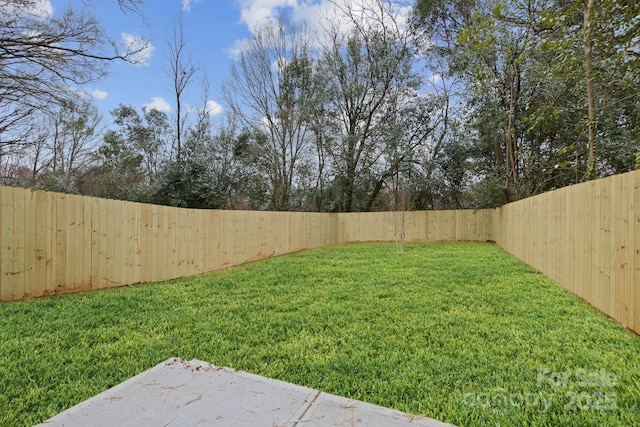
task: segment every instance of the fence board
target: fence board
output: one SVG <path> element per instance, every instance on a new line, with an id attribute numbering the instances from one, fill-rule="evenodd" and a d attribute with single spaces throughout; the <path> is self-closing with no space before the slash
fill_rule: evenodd
<path id="1" fill-rule="evenodd" d="M 83 211 L 83 219 L 84 229 L 83 240 L 81 243 L 84 253 L 83 266 L 83 270 L 81 288 L 84 292 L 91 289 L 92 263 L 92 232 L 93 228 L 92 219 L 92 203 L 91 198 L 86 197 L 82 197 Z"/>
<path id="2" fill-rule="evenodd" d="M 595 181 L 599 188 L 600 196 L 600 229 L 599 227 L 600 234 L 596 239 L 601 243 L 595 245 L 598 249 L 598 255 L 596 258 L 599 262 L 598 275 L 594 282 L 594 286 L 599 289 L 599 294 L 600 303 L 598 308 L 605 312 L 610 312 L 610 301 L 612 284 L 610 278 L 611 254 L 616 252 L 611 247 L 611 206 L 610 189 L 613 179 L 609 179 L 608 182 L 601 180 Z"/>
<path id="3" fill-rule="evenodd" d="M 67 210 L 74 213 L 68 218 L 69 226 L 69 233 L 67 243 L 67 252 L 73 259 L 72 263 L 67 263 L 66 269 L 69 271 L 68 277 L 72 278 L 72 281 L 68 287 L 68 292 L 78 292 L 83 290 L 84 263 L 84 259 L 86 255 L 83 248 L 85 230 L 84 221 L 84 201 L 82 196 L 74 195 L 69 195 L 67 199 Z"/>
<path id="4" fill-rule="evenodd" d="M 640 334 L 640 174 L 636 173 L 635 175 L 634 190 L 634 206 L 630 220 L 635 225 L 632 227 L 635 243 L 635 247 L 632 253 L 634 257 L 634 276 L 633 285 L 630 290 L 634 293 L 630 300 L 634 301 L 633 307 L 633 313 L 629 315 L 633 318 L 633 329 Z"/>
<path id="5" fill-rule="evenodd" d="M 194 214 L 195 210 L 188 208 L 186 218 L 187 218 L 185 231 L 186 235 L 185 240 L 186 246 L 183 276 L 194 275 L 194 266 L 197 255 L 196 249 L 196 231 L 194 225 Z"/>
<path id="6" fill-rule="evenodd" d="M 592 277 L 591 268 L 592 264 L 591 260 L 592 256 L 592 252 L 591 243 L 593 239 L 593 235 L 592 230 L 595 226 L 594 212 L 595 210 L 595 199 L 594 186 L 590 183 L 585 183 L 582 193 L 584 198 L 580 198 L 577 211 L 581 213 L 582 243 L 580 251 L 582 256 L 581 262 L 578 265 L 581 271 L 581 277 L 582 297 L 586 300 L 590 300 L 591 290 L 591 282 L 590 278 Z"/>
<path id="7" fill-rule="evenodd" d="M 135 250 L 134 265 L 135 279 L 134 283 L 142 283 L 142 230 L 143 230 L 141 222 L 141 205 L 135 202 L 134 207 L 134 234 L 135 232 L 134 241 Z"/>
<path id="8" fill-rule="evenodd" d="M 4 301 L 8 301 L 13 299 L 13 250 L 14 246 L 13 237 L 14 239 L 13 220 L 14 213 L 13 206 L 13 188 L 7 187 L 0 188 L 0 245 L 1 243 L 0 278 L 2 285 L 0 288 L 0 299 Z"/>
<path id="9" fill-rule="evenodd" d="M 561 276 L 560 283 L 564 283 L 566 288 L 576 294 L 575 285 L 575 279 L 574 272 L 576 263 L 575 244 L 575 234 L 576 230 L 575 225 L 575 192 L 564 189 L 561 193 L 564 197 L 565 201 L 564 209 L 566 221 L 562 221 L 562 217 L 560 217 L 562 222 L 562 228 L 563 240 L 561 266 L 560 264 Z"/>
<path id="10" fill-rule="evenodd" d="M 69 194 L 65 196 L 65 202 L 63 206 L 58 205 L 58 209 L 62 208 L 65 213 L 57 218 L 64 217 L 63 222 L 59 222 L 58 227 L 64 237 L 64 241 L 62 248 L 64 254 L 61 259 L 64 260 L 64 272 L 65 280 L 61 280 L 58 285 L 61 292 L 71 292 L 75 291 L 76 270 L 75 265 L 76 257 L 80 255 L 76 252 L 77 248 L 77 239 L 76 235 L 78 231 L 75 218 L 76 213 L 74 196 Z"/>
<path id="11" fill-rule="evenodd" d="M 34 272 L 31 276 L 33 281 L 31 296 L 35 297 L 44 295 L 46 291 L 47 247 L 47 194 L 43 191 L 35 191 L 35 206 L 34 211 L 35 217 L 36 239 L 34 250 Z"/>
<path id="12" fill-rule="evenodd" d="M 205 212 L 201 210 L 195 210 L 196 218 L 196 227 L 197 233 L 196 235 L 198 251 L 198 256 L 196 264 L 196 274 L 200 274 L 209 271 L 206 267 L 207 249 L 205 246 L 205 236 L 208 231 L 204 217 Z"/>
<path id="13" fill-rule="evenodd" d="M 99 288 L 107 288 L 110 286 L 110 282 L 112 262 L 109 256 L 109 236 L 111 231 L 109 217 L 109 200 L 99 199 L 99 250 L 100 268 L 99 273 L 100 279 Z"/>
<path id="14" fill-rule="evenodd" d="M 107 256 L 108 274 L 107 279 L 109 287 L 120 286 L 119 277 L 121 277 L 121 264 L 117 264 L 117 257 L 116 252 L 119 251 L 121 244 L 121 223 L 116 222 L 118 206 L 122 204 L 114 200 L 108 200 L 107 207 L 108 234 L 107 241 Z"/>
<path id="15" fill-rule="evenodd" d="M 91 289 L 101 289 L 100 280 L 100 205 L 100 200 L 96 198 L 90 198 L 91 212 Z"/>
<path id="16" fill-rule="evenodd" d="M 140 220 L 141 236 L 139 248 L 140 248 L 140 267 L 141 273 L 140 282 L 148 282 L 152 281 L 152 259 L 155 248 L 152 239 L 153 234 L 152 225 L 153 218 L 152 217 L 151 205 L 140 205 Z"/>
<path id="17" fill-rule="evenodd" d="M 634 294 L 634 289 L 635 285 L 634 278 L 634 266 L 635 268 L 634 255 L 636 248 L 634 234 L 634 205 L 635 201 L 633 196 L 628 196 L 634 194 L 634 180 L 621 179 L 621 212 L 624 212 L 622 223 L 620 225 L 621 228 L 617 234 L 625 237 L 623 257 L 620 267 L 624 270 L 623 279 L 624 286 L 622 291 L 620 307 L 622 315 L 621 322 L 628 327 L 633 328 Z"/>
<path id="18" fill-rule="evenodd" d="M 158 263 L 160 276 L 164 278 L 170 278 L 170 263 L 166 261 L 170 259 L 173 240 L 173 230 L 169 226 L 169 219 L 173 211 L 170 207 L 163 207 L 159 212 L 158 222 L 159 230 L 161 237 L 161 241 L 160 245 L 161 249 L 158 253 L 157 263 Z"/>
<path id="19" fill-rule="evenodd" d="M 46 199 L 47 211 L 46 225 L 47 231 L 47 248 L 46 271 L 46 278 L 45 295 L 54 294 L 56 290 L 55 288 L 56 276 L 56 258 L 55 254 L 56 244 L 56 233 L 55 229 L 56 219 L 56 199 L 54 193 L 47 193 Z"/>
<path id="20" fill-rule="evenodd" d="M 67 263 L 66 259 L 67 247 L 67 236 L 69 229 L 67 219 L 68 215 L 66 207 L 68 195 L 62 195 L 56 198 L 55 203 L 56 216 L 55 219 L 55 226 L 56 244 L 54 258 L 56 260 L 55 267 L 56 280 L 54 284 L 55 292 L 64 292 L 68 291 L 70 282 L 67 276 Z"/>
<path id="21" fill-rule="evenodd" d="M 122 269 L 121 276 L 122 284 L 131 283 L 135 283 L 134 267 L 135 249 L 135 242 L 134 238 L 135 226 L 135 213 L 133 203 L 127 202 L 122 204 L 121 221 L 122 225 L 120 245 L 120 250 L 122 258 Z"/>
<path id="22" fill-rule="evenodd" d="M 124 203 L 114 202 L 110 203 L 113 207 L 113 253 L 112 251 L 113 267 L 112 286 L 121 286 L 123 283 L 123 269 L 124 271 L 122 246 L 123 238 L 123 209 Z"/>
<path id="23" fill-rule="evenodd" d="M 176 253 L 177 247 L 176 249 L 178 235 L 177 234 L 177 226 L 176 221 L 177 209 L 173 208 L 167 208 L 167 243 L 166 254 L 169 259 L 164 261 L 167 265 L 167 278 L 171 279 L 174 278 L 179 277 L 177 270 Z"/>
<path id="24" fill-rule="evenodd" d="M 627 243 L 626 229 L 623 225 L 624 215 L 612 213 L 615 212 L 625 212 L 623 209 L 622 182 L 622 175 L 613 176 L 611 181 L 610 202 L 610 207 L 609 212 L 613 214 L 611 218 L 610 236 L 611 262 L 609 268 L 610 285 L 609 302 L 609 310 L 614 318 L 620 319 L 621 323 L 624 323 L 623 297 L 625 284 L 625 269 L 624 262 Z"/>
<path id="25" fill-rule="evenodd" d="M 160 274 L 160 264 L 159 259 L 162 255 L 163 242 L 159 241 L 160 231 L 160 222 L 159 224 L 160 207 L 156 205 L 152 205 L 150 208 L 150 212 L 151 218 L 149 239 L 150 250 L 148 262 L 150 266 L 149 277 L 147 281 L 153 281 L 162 280 L 162 276 Z"/>
<path id="26" fill-rule="evenodd" d="M 597 302 L 597 296 L 592 290 L 592 286 L 595 271 L 597 276 L 597 270 L 594 264 L 596 253 L 597 248 L 595 248 L 593 243 L 599 234 L 595 231 L 599 229 L 599 218 L 598 213 L 599 201 L 599 197 L 594 181 L 587 184 L 587 193 L 593 196 L 588 199 L 587 216 L 588 220 L 585 223 L 585 259 L 582 267 L 585 271 L 584 277 L 585 281 L 584 298 L 588 301 L 593 301 L 595 306 Z"/>
<path id="27" fill-rule="evenodd" d="M 24 288 L 23 292 L 25 297 L 36 296 L 36 270 L 37 254 L 36 250 L 38 233 L 36 216 L 37 210 L 36 190 L 25 191 L 25 203 L 24 207 L 25 211 L 24 217 L 25 237 L 26 235 L 25 245 L 24 268 Z"/>
<path id="28" fill-rule="evenodd" d="M 25 226 L 26 214 L 26 193 L 31 191 L 24 192 L 14 189 L 13 194 L 14 209 L 13 220 L 13 268 L 11 274 L 13 277 L 13 284 L 12 297 L 15 298 L 25 294 L 25 271 L 26 265 L 25 261 L 27 241 L 31 236 L 27 234 Z"/>

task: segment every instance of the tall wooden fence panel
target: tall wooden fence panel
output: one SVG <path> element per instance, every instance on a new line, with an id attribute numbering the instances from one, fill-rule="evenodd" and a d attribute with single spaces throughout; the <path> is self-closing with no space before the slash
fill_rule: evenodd
<path id="1" fill-rule="evenodd" d="M 493 222 L 495 239 L 501 247 L 554 280 L 614 319 L 636 332 L 640 332 L 640 171 L 627 173 L 563 188 L 506 205 L 496 210 Z"/>
<path id="2" fill-rule="evenodd" d="M 290 252 L 340 243 L 336 225 L 337 216 L 317 213 L 194 210 L 61 194 L 0 186 L 0 301 L 7 301 L 39 296 L 97 289 L 190 276 Z"/>
<path id="3" fill-rule="evenodd" d="M 441 241 L 448 240 L 471 241 L 482 241 L 493 240 L 492 231 L 493 210 L 451 210 L 449 211 L 418 211 L 396 212 L 346 213 L 338 214 L 338 221 L 343 232 L 344 241 L 350 242 L 371 241 L 392 241 L 402 239 L 406 241 Z"/>

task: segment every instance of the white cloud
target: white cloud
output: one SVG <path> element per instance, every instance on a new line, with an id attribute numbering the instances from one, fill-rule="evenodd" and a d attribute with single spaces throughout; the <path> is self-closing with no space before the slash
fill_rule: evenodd
<path id="1" fill-rule="evenodd" d="M 437 73 L 433 73 L 429 78 L 428 80 L 434 85 L 438 83 L 442 80 L 442 78 L 441 74 Z"/>
<path id="2" fill-rule="evenodd" d="M 327 28 L 327 23 L 335 29 L 346 32 L 351 29 L 353 24 L 346 12 L 351 9 L 356 16 L 362 16 L 365 21 L 364 25 L 379 25 L 379 15 L 370 11 L 375 10 L 378 4 L 378 0 L 239 0 L 239 4 L 241 16 L 241 22 L 247 25 L 248 29 L 253 32 L 261 26 L 275 19 L 282 12 L 288 12 L 295 23 L 306 23 L 314 34 L 318 35 L 317 43 L 323 43 Z M 414 4 L 414 0 L 382 0 L 386 12 L 394 16 L 395 21 L 402 30 L 408 28 L 409 18 Z M 230 51 L 232 58 L 237 59 L 239 53 L 246 46 L 247 41 L 243 39 L 235 42 L 234 46 Z"/>
<path id="3" fill-rule="evenodd" d="M 238 60 L 240 57 L 241 52 L 247 49 L 251 40 L 248 38 L 242 38 L 244 39 L 239 39 L 235 40 L 233 45 L 229 50 L 228 48 L 229 56 L 234 60 Z"/>
<path id="4" fill-rule="evenodd" d="M 241 10 L 241 21 L 247 24 L 248 28 L 252 31 L 258 26 L 275 18 L 279 9 L 290 7 L 294 8 L 298 7 L 298 0 L 242 0 L 239 2 Z"/>
<path id="5" fill-rule="evenodd" d="M 223 108 L 220 104 L 213 100 L 208 100 L 206 103 L 206 111 L 209 115 L 214 116 L 222 113 L 223 112 Z"/>
<path id="6" fill-rule="evenodd" d="M 192 4 L 198 3 L 201 0 L 181 0 L 181 9 L 186 12 L 190 12 Z"/>
<path id="7" fill-rule="evenodd" d="M 170 105 L 164 98 L 160 97 L 152 97 L 150 102 L 142 105 L 142 107 L 146 108 L 147 109 L 155 109 L 162 112 L 169 112 L 171 111 L 171 107 Z"/>
<path id="8" fill-rule="evenodd" d="M 53 6 L 49 0 L 37 0 L 33 2 L 33 8 L 30 13 L 43 19 L 51 17 L 53 14 Z"/>
<path id="9" fill-rule="evenodd" d="M 0 2 L 0 13 L 7 16 L 14 16 L 29 15 L 36 18 L 43 19 L 49 18 L 53 15 L 54 9 L 50 0 L 33 0 L 29 2 Z"/>
<path id="10" fill-rule="evenodd" d="M 127 50 L 132 53 L 131 58 L 134 64 L 138 66 L 147 67 L 149 66 L 149 62 L 152 56 L 152 53 L 155 48 L 151 43 L 140 36 L 127 33 L 122 33 L 121 36 L 123 42 Z"/>
<path id="11" fill-rule="evenodd" d="M 98 100 L 102 100 L 108 97 L 108 92 L 98 89 L 95 90 L 89 93 L 94 99 Z"/>

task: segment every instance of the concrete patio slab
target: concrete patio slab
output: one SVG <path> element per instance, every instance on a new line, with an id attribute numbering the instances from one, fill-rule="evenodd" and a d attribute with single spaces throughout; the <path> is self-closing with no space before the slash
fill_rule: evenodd
<path id="1" fill-rule="evenodd" d="M 172 358 L 110 389 L 59 414 L 39 425 L 44 427 L 61 426 L 69 427 L 100 426 L 153 426 L 157 427 L 208 426 L 238 426 L 305 427 L 317 426 L 438 427 L 452 426 L 430 418 L 408 414 L 382 407 L 321 392 L 313 389 L 209 364 L 198 360 L 186 361 L 176 358 Z"/>

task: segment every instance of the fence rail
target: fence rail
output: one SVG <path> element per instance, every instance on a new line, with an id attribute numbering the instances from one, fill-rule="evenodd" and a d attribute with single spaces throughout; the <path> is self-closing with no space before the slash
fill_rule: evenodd
<path id="1" fill-rule="evenodd" d="M 110 200 L 0 186 L 0 301 L 10 301 L 39 296 L 98 289 L 191 276 L 294 251 L 356 241 L 392 241 L 399 236 L 399 222 L 404 223 L 405 240 L 412 241 L 465 240 L 470 241 L 495 240 L 501 247 L 634 331 L 640 332 L 640 170 L 554 191 L 506 205 L 496 210 L 479 210 L 361 213 L 314 213 L 196 210 Z"/>

